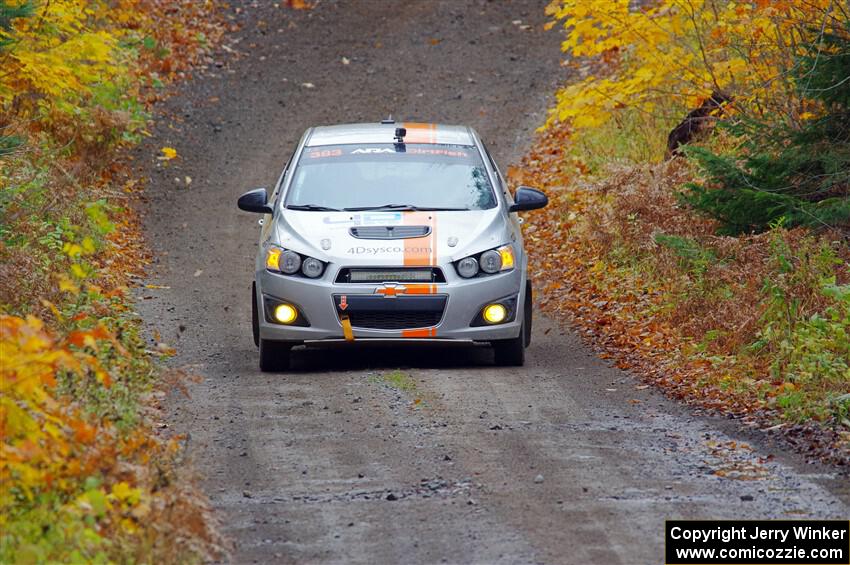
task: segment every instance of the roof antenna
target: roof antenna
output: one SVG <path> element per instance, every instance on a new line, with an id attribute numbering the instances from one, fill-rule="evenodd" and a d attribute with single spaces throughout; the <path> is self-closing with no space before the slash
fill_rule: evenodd
<path id="1" fill-rule="evenodd" d="M 394 124 L 395 122 L 391 114 L 385 119 L 381 120 L 381 124 L 387 125 L 388 124 Z"/>
<path id="2" fill-rule="evenodd" d="M 407 132 L 406 128 L 402 127 L 400 127 L 395 129 L 395 139 L 396 143 L 403 144 L 404 142 L 404 136 L 405 138 Z"/>

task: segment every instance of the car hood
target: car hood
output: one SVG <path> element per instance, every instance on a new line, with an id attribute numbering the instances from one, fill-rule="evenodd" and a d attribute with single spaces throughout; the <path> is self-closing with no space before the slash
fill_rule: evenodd
<path id="1" fill-rule="evenodd" d="M 395 265 L 418 266 L 437 265 L 505 244 L 511 236 L 505 215 L 497 208 L 487 210 L 410 212 L 326 212 L 283 210 L 277 219 L 276 239 L 281 246 L 325 261 L 346 265 Z M 425 233 L 418 237 L 396 238 L 407 230 Z"/>

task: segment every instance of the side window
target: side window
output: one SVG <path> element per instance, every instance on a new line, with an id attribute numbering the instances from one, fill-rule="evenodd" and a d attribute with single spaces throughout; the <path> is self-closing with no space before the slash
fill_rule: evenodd
<path id="1" fill-rule="evenodd" d="M 286 163 L 282 172 L 279 177 L 272 194 L 270 197 L 270 202 L 273 210 L 277 204 L 278 197 L 282 188 L 284 179 L 292 163 L 294 152 L 290 156 Z"/>
<path id="2" fill-rule="evenodd" d="M 482 140 L 482 147 L 492 169 L 495 171 L 499 181 L 503 185 L 502 187 L 504 190 L 506 184 L 500 170 L 491 156 L 490 152 Z"/>
<path id="3" fill-rule="evenodd" d="M 495 171 L 499 187 L 503 193 L 509 205 L 513 203 L 513 198 L 507 188 L 507 184 L 499 169 L 482 139 L 482 149 L 487 158 L 492 169 Z"/>

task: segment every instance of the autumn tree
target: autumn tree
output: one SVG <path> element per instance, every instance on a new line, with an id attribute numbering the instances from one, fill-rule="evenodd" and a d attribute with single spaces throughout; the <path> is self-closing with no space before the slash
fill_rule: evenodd
<path id="1" fill-rule="evenodd" d="M 762 124 L 760 137 L 740 126 L 726 143 L 733 144 L 727 161 L 713 159 L 705 152 L 701 161 L 710 178 L 721 174 L 722 162 L 731 174 L 734 160 L 752 152 L 747 148 L 765 137 L 795 146 L 814 135 L 815 124 L 821 124 L 822 142 L 842 140 L 825 134 L 822 124 L 837 124 L 845 113 L 811 86 L 818 81 L 833 81 L 823 92 L 848 88 L 844 79 L 830 75 L 840 71 L 843 59 L 840 42 L 847 36 L 848 7 L 834 0 L 659 0 L 639 3 L 626 0 L 555 0 L 546 9 L 553 19 L 550 25 L 560 24 L 567 32 L 562 47 L 582 73 L 579 79 L 560 90 L 549 122 L 568 122 L 578 137 L 628 111 L 650 117 L 661 137 L 691 109 L 712 106 L 700 120 L 722 111 L 735 124 Z M 833 223 L 847 217 L 845 200 L 816 205 L 823 214 L 811 211 L 811 182 L 798 185 L 800 169 L 789 168 L 786 175 L 748 179 L 753 198 L 746 202 L 737 198 L 727 200 L 728 193 L 712 193 L 713 184 L 697 189 L 691 202 L 726 222 L 732 231 L 762 228 L 781 215 L 793 223 Z M 817 194 L 840 198 L 841 174 L 831 176 L 828 186 L 817 188 Z M 823 171 L 846 170 L 846 161 L 831 151 L 832 158 L 818 161 Z M 775 145 L 772 160 L 764 161 L 763 172 L 778 161 L 788 166 L 793 147 L 784 153 Z M 777 194 L 776 187 L 792 180 L 796 187 Z M 789 201 L 807 193 L 808 204 Z M 816 179 L 815 167 L 808 179 Z"/>
<path id="2" fill-rule="evenodd" d="M 681 116 L 680 108 L 695 108 L 715 91 L 735 96 L 737 109 L 758 115 L 779 114 L 797 123 L 805 113 L 813 110 L 811 101 L 800 99 L 794 77 L 787 74 L 788 66 L 825 32 L 836 32 L 847 19 L 846 7 L 832 0 L 721 1 L 717 0 L 660 0 L 638 4 L 627 0 L 554 0 L 546 10 L 554 18 L 550 25 L 560 24 L 567 32 L 561 49 L 573 59 L 595 58 L 595 63 L 585 70 L 583 78 L 559 90 L 557 107 L 549 120 L 568 121 L 577 129 L 597 126 L 607 121 L 618 111 L 629 108 L 666 117 Z"/>
<path id="3" fill-rule="evenodd" d="M 726 127 L 741 143 L 731 151 L 721 153 L 702 147 L 691 148 L 688 152 L 698 163 L 708 178 L 707 182 L 690 184 L 686 198 L 694 207 L 720 219 L 726 232 L 734 233 L 764 230 L 781 218 L 787 226 L 802 225 L 812 227 L 841 226 L 850 231 L 850 85 L 846 84 L 850 77 L 850 24 L 843 29 L 824 34 L 818 43 L 806 46 L 806 52 L 791 69 L 801 99 L 815 102 L 821 110 L 819 116 L 811 115 L 797 127 L 744 117 Z"/>

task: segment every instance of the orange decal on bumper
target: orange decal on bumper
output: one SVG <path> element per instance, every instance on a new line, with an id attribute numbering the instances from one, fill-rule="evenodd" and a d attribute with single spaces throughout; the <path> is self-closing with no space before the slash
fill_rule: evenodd
<path id="1" fill-rule="evenodd" d="M 406 330 L 402 330 L 402 337 L 409 338 L 422 338 L 435 337 L 437 333 L 436 327 L 427 328 Z"/>

